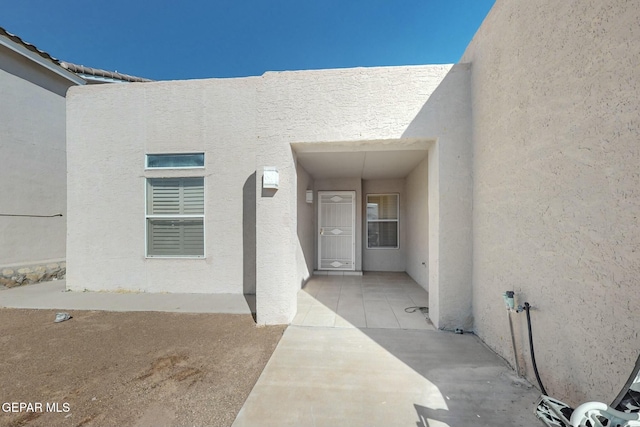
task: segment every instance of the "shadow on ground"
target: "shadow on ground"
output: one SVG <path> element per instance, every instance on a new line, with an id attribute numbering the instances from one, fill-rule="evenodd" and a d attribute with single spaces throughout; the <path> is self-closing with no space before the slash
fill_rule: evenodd
<path id="1" fill-rule="evenodd" d="M 314 425 L 365 425 L 370 426 L 401 425 L 425 427 L 438 427 L 516 425 L 535 425 L 534 406 L 539 394 L 530 384 L 516 377 L 504 361 L 488 349 L 472 334 L 461 335 L 435 330 L 420 312 L 405 313 L 404 308 L 427 303 L 428 296 L 424 290 L 416 291 L 414 282 L 404 273 L 390 274 L 366 274 L 359 278 L 344 276 L 314 276 L 299 293 L 299 314 L 289 328 L 234 426 L 274 425 L 295 421 L 303 424 L 312 416 Z M 253 423 L 262 411 L 287 415 L 269 422 Z"/>

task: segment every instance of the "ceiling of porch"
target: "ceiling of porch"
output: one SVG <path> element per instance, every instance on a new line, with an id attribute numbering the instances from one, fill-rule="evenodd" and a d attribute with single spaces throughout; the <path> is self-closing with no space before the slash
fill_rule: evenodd
<path id="1" fill-rule="evenodd" d="M 429 141 L 407 141 L 403 140 L 393 141 L 379 141 L 355 142 L 343 143 L 338 142 L 326 143 L 297 143 L 291 144 L 299 162 L 310 175 L 317 179 L 336 178 L 387 179 L 404 178 L 427 156 Z"/>

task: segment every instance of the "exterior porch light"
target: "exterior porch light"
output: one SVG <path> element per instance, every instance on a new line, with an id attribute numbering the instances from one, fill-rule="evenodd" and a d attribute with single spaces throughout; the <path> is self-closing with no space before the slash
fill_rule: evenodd
<path id="1" fill-rule="evenodd" d="M 306 203 L 313 203 L 313 191 L 311 190 L 306 190 Z"/>
<path id="2" fill-rule="evenodd" d="M 279 180 L 279 176 L 277 168 L 273 167 L 265 166 L 263 176 L 263 189 L 278 189 Z"/>

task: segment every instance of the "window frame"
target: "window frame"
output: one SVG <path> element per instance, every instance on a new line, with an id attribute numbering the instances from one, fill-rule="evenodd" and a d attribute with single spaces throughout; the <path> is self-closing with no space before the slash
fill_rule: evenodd
<path id="1" fill-rule="evenodd" d="M 151 177 L 147 176 L 144 180 L 144 213 L 145 211 L 144 221 L 145 259 L 206 259 L 206 223 L 205 219 L 206 215 L 206 178 L 203 176 L 178 176 L 174 177 L 170 176 Z M 192 218 L 202 218 L 203 240 L 203 255 L 149 255 L 149 219 L 156 219 L 180 220 Z M 165 180 L 185 179 L 202 179 L 203 187 L 203 214 L 149 214 L 149 196 L 150 180 Z"/>
<path id="2" fill-rule="evenodd" d="M 400 250 L 400 193 L 367 193 L 365 197 L 365 230 L 367 246 L 366 247 L 367 250 Z M 397 201 L 396 208 L 396 219 L 369 220 L 367 211 L 369 203 L 369 196 L 396 196 Z M 396 223 L 396 247 L 390 247 L 386 246 L 384 247 L 374 247 L 370 246 L 369 231 L 369 223 L 381 223 L 386 222 Z"/>
<path id="3" fill-rule="evenodd" d="M 204 152 L 189 152 L 187 153 L 149 153 L 145 154 L 144 162 L 144 166 L 145 170 L 173 170 L 178 169 L 182 170 L 197 169 L 204 169 L 206 160 Z M 180 156 L 183 155 L 203 155 L 203 165 L 201 166 L 149 166 L 149 156 Z"/>

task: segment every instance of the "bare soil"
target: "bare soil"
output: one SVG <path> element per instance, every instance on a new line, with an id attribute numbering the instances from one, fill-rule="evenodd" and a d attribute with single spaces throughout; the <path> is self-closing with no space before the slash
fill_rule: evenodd
<path id="1" fill-rule="evenodd" d="M 39 310 L 0 309 L 0 426 L 137 426 L 230 426 L 254 385 L 282 335 L 285 326 L 256 327 L 251 315 L 126 312 L 71 311 L 72 319 L 54 324 L 55 310 Z M 10 402 L 32 404 L 33 411 L 11 412 Z M 38 412 L 37 402 L 43 406 Z"/>

